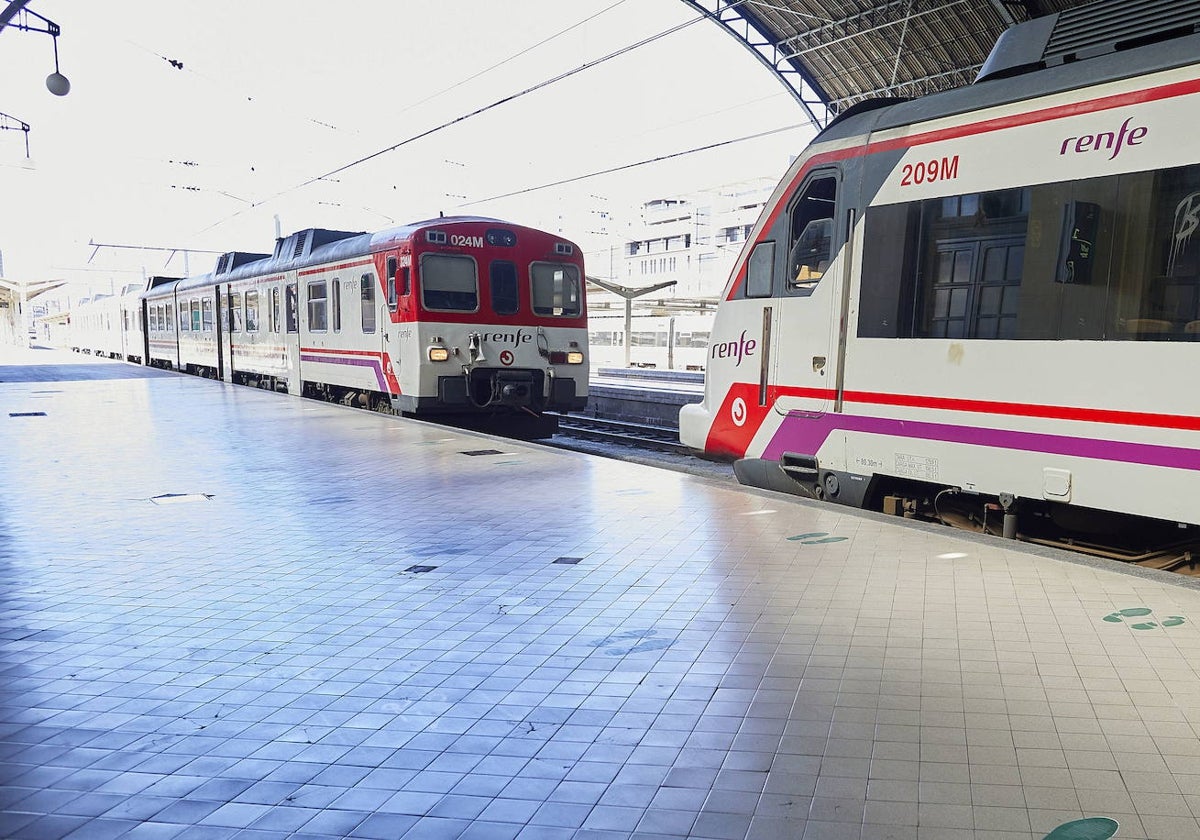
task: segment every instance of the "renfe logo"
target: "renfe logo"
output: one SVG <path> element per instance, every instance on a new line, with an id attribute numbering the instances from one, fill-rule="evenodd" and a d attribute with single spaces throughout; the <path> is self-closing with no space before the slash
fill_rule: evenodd
<path id="1" fill-rule="evenodd" d="M 755 340 L 746 338 L 746 331 L 743 330 L 740 337 L 737 341 L 714 343 L 712 347 L 712 358 L 731 358 L 736 357 L 737 361 L 735 366 L 740 366 L 744 356 L 753 355 L 757 344 Z"/>
<path id="2" fill-rule="evenodd" d="M 1144 126 L 1130 129 L 1131 117 L 1126 119 L 1117 132 L 1103 132 L 1066 138 L 1061 145 L 1060 156 L 1065 155 L 1069 152 L 1078 153 L 1112 150 L 1109 160 L 1113 160 L 1125 146 L 1139 145 L 1148 133 L 1149 129 Z"/>
<path id="3" fill-rule="evenodd" d="M 516 333 L 506 332 L 502 332 L 482 333 L 481 339 L 499 344 L 509 344 L 519 348 L 522 344 L 532 340 L 532 335 L 518 329 Z"/>

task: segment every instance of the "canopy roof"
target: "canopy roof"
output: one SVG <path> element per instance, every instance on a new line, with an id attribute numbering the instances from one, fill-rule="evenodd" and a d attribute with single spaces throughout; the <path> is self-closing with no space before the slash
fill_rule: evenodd
<path id="1" fill-rule="evenodd" d="M 817 125 L 860 100 L 882 97 L 912 97 L 971 84 L 1002 31 L 1014 24 L 1088 4 L 1089 0 L 683 0 L 709 16 L 753 51 L 791 90 Z"/>

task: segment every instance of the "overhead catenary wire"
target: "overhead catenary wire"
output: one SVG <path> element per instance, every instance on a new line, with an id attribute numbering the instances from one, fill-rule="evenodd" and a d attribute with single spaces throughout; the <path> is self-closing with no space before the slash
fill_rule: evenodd
<path id="1" fill-rule="evenodd" d="M 245 210 L 262 205 L 315 183 L 354 168 L 412 143 L 567 79 L 710 18 L 706 13 L 702 15 L 680 23 L 569 70 L 430 128 L 395 143 L 273 194 L 202 229 L 196 233 L 204 233 L 241 215 Z M 728 7 L 739 6 L 749 0 L 733 0 Z"/>
<path id="2" fill-rule="evenodd" d="M 461 87 L 466 84 L 499 68 L 551 42 L 584 25 L 630 0 L 617 0 L 616 2 L 573 24 L 485 68 L 404 108 L 401 113 L 406 113 L 428 102 L 438 98 Z"/>
<path id="3" fill-rule="evenodd" d="M 812 127 L 808 122 L 804 122 L 775 128 L 749 135 L 708 144 L 690 149 L 666 154 L 635 162 L 629 163 L 518 190 L 464 203 L 459 206 L 466 207 L 487 202 L 499 200 L 580 181 L 590 178 L 610 174 L 731 145 L 761 138 L 792 130 Z"/>

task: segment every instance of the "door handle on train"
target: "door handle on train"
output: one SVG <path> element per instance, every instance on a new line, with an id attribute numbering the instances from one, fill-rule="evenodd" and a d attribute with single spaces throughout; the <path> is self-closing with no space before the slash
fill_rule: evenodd
<path id="1" fill-rule="evenodd" d="M 824 369 L 827 360 L 825 356 L 812 356 L 812 368 L 814 372 L 819 372 L 824 376 Z"/>

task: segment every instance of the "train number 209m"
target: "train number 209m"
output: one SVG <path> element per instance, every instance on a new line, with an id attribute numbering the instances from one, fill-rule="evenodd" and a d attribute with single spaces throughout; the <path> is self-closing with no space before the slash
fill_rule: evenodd
<path id="1" fill-rule="evenodd" d="M 944 157 L 940 159 L 933 159 L 927 162 L 921 161 L 914 164 L 903 164 L 901 186 L 907 186 L 915 184 L 930 183 L 940 180 L 956 179 L 958 175 L 959 155 L 951 157 Z"/>

